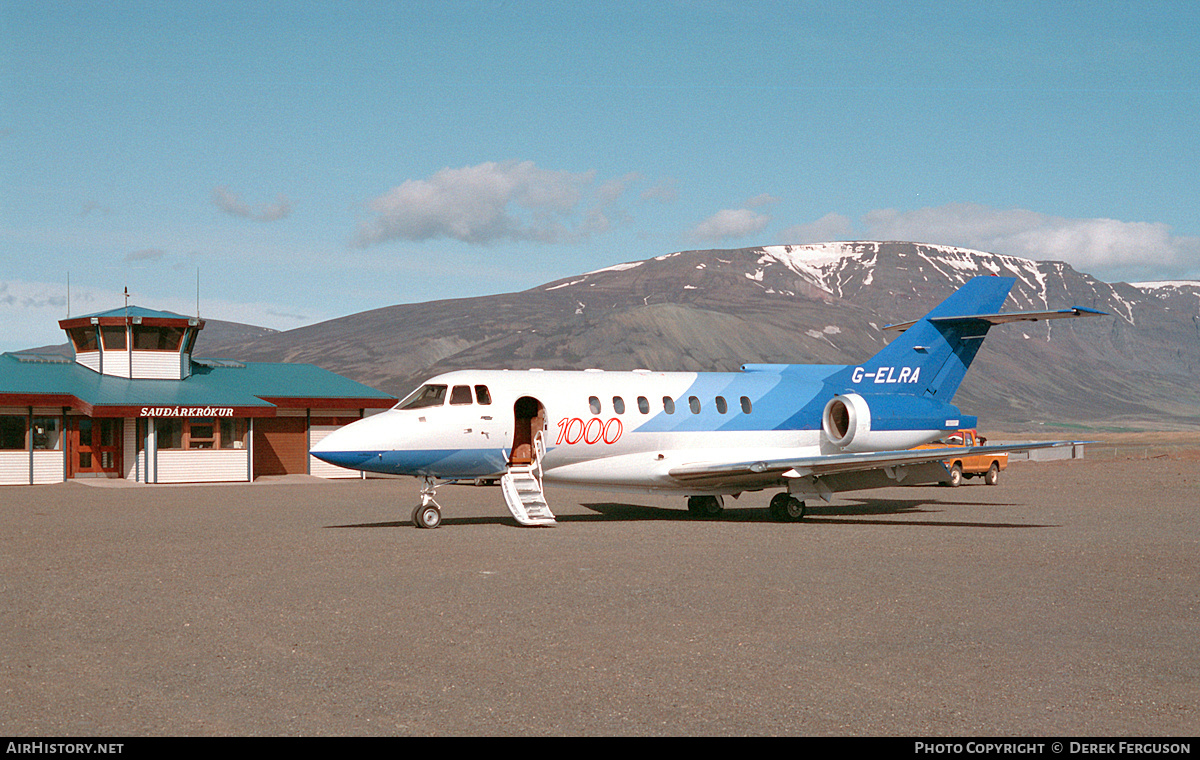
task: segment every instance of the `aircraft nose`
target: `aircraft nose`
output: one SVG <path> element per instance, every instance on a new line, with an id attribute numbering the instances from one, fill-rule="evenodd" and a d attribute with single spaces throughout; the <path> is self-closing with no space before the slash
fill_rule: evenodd
<path id="1" fill-rule="evenodd" d="M 371 452 L 337 451 L 322 451 L 315 447 L 309 452 L 315 457 L 330 464 L 350 469 L 361 469 L 361 465 L 375 455 Z"/>
<path id="2" fill-rule="evenodd" d="M 310 453 L 319 459 L 331 464 L 357 470 L 361 464 L 376 455 L 378 447 L 373 447 L 361 429 L 356 429 L 362 422 L 356 422 L 332 432 L 312 446 Z"/>

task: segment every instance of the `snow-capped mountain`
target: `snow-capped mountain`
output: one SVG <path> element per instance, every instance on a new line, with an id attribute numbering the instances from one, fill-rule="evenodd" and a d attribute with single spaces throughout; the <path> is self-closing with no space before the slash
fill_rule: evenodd
<path id="1" fill-rule="evenodd" d="M 1042 262 L 952 247 L 898 242 L 854 242 L 682 252 L 617 265 L 559 280 L 519 293 L 388 307 L 220 348 L 237 357 L 314 362 L 400 396 L 430 374 L 457 368 L 579 368 L 685 370 L 733 370 L 747 362 L 857 363 L 887 343 L 882 326 L 918 317 L 972 276 L 995 274 L 1017 278 L 1006 310 L 1052 309 L 1078 305 L 1109 312 L 1106 318 L 1016 324 L 993 328 L 955 402 L 992 426 L 1028 426 L 1042 422 L 1146 428 L 1200 427 L 1200 282 L 1106 284 L 1061 262 Z"/>

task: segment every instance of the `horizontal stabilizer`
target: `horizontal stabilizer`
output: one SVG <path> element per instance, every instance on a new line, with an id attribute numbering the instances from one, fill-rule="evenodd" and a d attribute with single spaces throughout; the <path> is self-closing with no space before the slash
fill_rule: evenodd
<path id="1" fill-rule="evenodd" d="M 940 317 L 927 317 L 928 321 L 937 324 L 949 324 L 975 322 L 982 322 L 994 325 L 1022 321 L 1030 321 L 1097 316 L 1109 316 L 1106 312 L 1079 306 L 1066 309 L 1043 311 L 1017 312 Z M 912 320 L 906 322 L 883 326 L 885 331 L 903 332 L 921 320 Z"/>

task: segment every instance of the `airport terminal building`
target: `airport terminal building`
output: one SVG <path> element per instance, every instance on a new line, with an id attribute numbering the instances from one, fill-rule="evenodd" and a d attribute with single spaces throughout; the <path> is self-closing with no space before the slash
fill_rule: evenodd
<path id="1" fill-rule="evenodd" d="M 51 483 L 90 477 L 122 478 L 141 483 L 249 481 L 265 475 L 308 474 L 323 477 L 361 477 L 360 473 L 321 462 L 308 453 L 311 446 L 331 431 L 364 416 L 367 410 L 392 407 L 396 398 L 312 365 L 195 358 L 191 351 L 204 322 L 195 317 L 131 307 L 59 321 L 74 347 L 74 357 L 20 352 L 0 354 L 0 485 Z"/>

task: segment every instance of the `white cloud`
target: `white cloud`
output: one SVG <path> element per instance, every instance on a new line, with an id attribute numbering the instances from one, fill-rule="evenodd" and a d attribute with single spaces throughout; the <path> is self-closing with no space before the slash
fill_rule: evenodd
<path id="1" fill-rule="evenodd" d="M 847 217 L 834 213 L 829 213 L 812 223 L 796 225 L 785 229 L 776 238 L 785 244 L 798 244 L 826 242 L 853 238 L 853 222 Z"/>
<path id="2" fill-rule="evenodd" d="M 214 204 L 221 210 L 234 216 L 266 222 L 275 221 L 285 218 L 291 214 L 292 208 L 291 202 L 284 196 L 280 195 L 275 204 L 252 207 L 244 203 L 239 195 L 233 193 L 224 187 L 217 187 L 212 192 L 211 197 Z"/>
<path id="3" fill-rule="evenodd" d="M 165 256 L 165 252 L 160 249 L 143 249 L 131 252 L 124 257 L 124 262 L 133 262 L 155 260 L 160 260 Z"/>
<path id="4" fill-rule="evenodd" d="M 104 216 L 111 216 L 113 213 L 112 209 L 96 201 L 87 201 L 78 215 L 84 218 L 93 212 L 97 212 Z"/>
<path id="5" fill-rule="evenodd" d="M 18 281 L 0 281 L 0 307 L 6 310 L 13 309 L 41 309 L 45 308 L 58 309 L 65 309 L 66 297 L 60 292 L 64 286 L 58 285 L 48 285 L 44 283 L 26 283 Z"/>
<path id="6" fill-rule="evenodd" d="M 776 197 L 766 193 L 762 193 L 746 201 L 745 207 L 750 208 L 756 208 L 769 205 L 773 205 L 780 200 Z"/>
<path id="7" fill-rule="evenodd" d="M 728 209 L 720 211 L 696 225 L 687 234 L 688 238 L 698 243 L 715 242 L 727 239 L 743 237 L 760 232 L 767 226 L 771 219 L 769 215 L 757 213 L 748 209 Z"/>
<path id="8" fill-rule="evenodd" d="M 578 232 L 582 234 L 596 234 L 606 232 L 612 227 L 609 218 L 615 208 L 620 221 L 629 221 L 629 217 L 618 209 L 617 203 L 631 185 L 639 181 L 642 177 L 636 173 L 629 173 L 622 177 L 602 183 L 596 191 L 594 199 L 586 212 L 584 221 Z"/>
<path id="9" fill-rule="evenodd" d="M 0 282 L 0 351 L 10 351 L 57 344 L 65 342 L 65 335 L 58 325 L 58 321 L 67 317 L 66 283 L 52 283 L 5 280 Z M 89 294 L 73 291 L 71 300 L 75 315 L 100 310 L 85 308 L 92 305 Z M 124 300 L 118 300 L 115 305 L 121 304 Z"/>
<path id="10" fill-rule="evenodd" d="M 628 173 L 622 177 L 602 183 L 598 189 L 596 195 L 598 203 L 606 205 L 615 202 L 626 192 L 630 185 L 640 180 L 640 175 L 636 173 Z"/>
<path id="11" fill-rule="evenodd" d="M 13 351 L 65 343 L 66 335 L 58 326 L 59 320 L 122 307 L 125 302 L 123 290 L 118 290 L 72 285 L 68 310 L 66 283 L 51 283 L 14 280 L 0 280 L 0 351 Z M 247 302 L 201 297 L 202 318 L 238 322 L 284 330 L 326 319 L 332 315 L 316 311 L 302 315 L 286 305 L 267 302 Z M 194 298 L 186 295 L 161 297 L 150 294 L 132 294 L 130 303 L 149 308 L 191 315 L 196 313 L 197 305 Z"/>
<path id="12" fill-rule="evenodd" d="M 638 177 L 632 174 L 606 182 L 593 191 L 594 172 L 575 173 L 538 168 L 532 161 L 485 162 L 476 166 L 443 169 L 426 179 L 410 180 L 369 202 L 376 219 L 360 225 L 356 242 L 361 247 L 396 239 L 419 241 L 448 238 L 472 244 L 487 244 L 504 240 L 568 243 L 610 228 L 606 209 L 616 202 Z"/>
<path id="13" fill-rule="evenodd" d="M 1129 222 L 1103 218 L 1081 219 L 1059 217 L 1022 209 L 996 209 L 981 205 L 964 203 L 905 211 L 882 209 L 866 213 L 857 225 L 843 215 L 830 213 L 812 223 L 790 226 L 775 237 L 783 244 L 812 243 L 839 240 L 896 240 L 956 246 L 1031 259 L 1065 261 L 1077 269 L 1109 281 L 1172 278 L 1200 278 L 1200 238 L 1173 235 L 1169 226 L 1161 223 Z"/>
<path id="14" fill-rule="evenodd" d="M 1105 218 L 1077 219 L 1058 217 L 1020 209 L 999 210 L 976 204 L 950 204 L 945 206 L 902 212 L 891 209 L 873 211 L 864 216 L 862 221 L 869 239 L 901 240 L 954 245 L 1039 260 L 1062 260 L 1081 270 L 1107 278 L 1154 276 L 1197 276 L 1200 272 L 1200 238 L 1172 235 L 1169 225 L 1146 222 L 1127 222 Z"/>
<path id="15" fill-rule="evenodd" d="M 672 203 L 678 199 L 678 181 L 673 178 L 666 178 L 655 185 L 643 191 L 640 196 L 640 200 L 647 201 L 652 200 L 664 203 Z"/>

